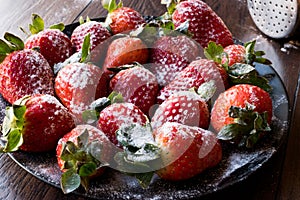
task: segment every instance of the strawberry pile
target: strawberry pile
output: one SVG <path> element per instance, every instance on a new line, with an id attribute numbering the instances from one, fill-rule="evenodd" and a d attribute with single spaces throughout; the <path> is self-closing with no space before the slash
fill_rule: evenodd
<path id="1" fill-rule="evenodd" d="M 62 32 L 64 27 L 61 23 L 44 30 L 44 21 L 34 13 L 30 30 L 33 35 L 27 38 L 25 42 L 10 33 L 4 35 L 4 40 L 0 40 L 0 92 L 3 98 L 11 104 L 6 110 L 6 115 L 3 122 L 1 139 L 5 145 L 0 149 L 3 153 L 16 151 L 43 152 L 56 150 L 58 165 L 62 171 L 61 184 L 63 191 L 68 194 L 82 185 L 88 191 L 88 181 L 105 173 L 105 168 L 109 167 L 137 178 L 144 188 L 150 184 L 154 172 L 163 179 L 173 181 L 189 179 L 219 164 L 222 159 L 222 143 L 229 143 L 240 148 L 253 148 L 271 130 L 270 126 L 272 118 L 272 101 L 269 93 L 271 89 L 267 79 L 259 75 L 255 68 L 255 63 L 271 64 L 261 51 L 255 51 L 255 41 L 243 44 L 234 44 L 233 37 L 223 21 L 207 4 L 200 0 L 174 0 L 164 1 L 167 5 L 167 13 L 148 22 L 138 12 L 113 0 L 103 2 L 103 7 L 109 11 L 104 23 L 81 18 L 80 24 L 69 37 Z"/>

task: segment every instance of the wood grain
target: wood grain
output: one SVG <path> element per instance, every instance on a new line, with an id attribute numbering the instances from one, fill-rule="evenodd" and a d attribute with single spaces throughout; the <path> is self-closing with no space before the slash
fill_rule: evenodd
<path id="1" fill-rule="evenodd" d="M 19 27 L 23 27 L 28 30 L 28 24 L 31 23 L 31 14 L 36 13 L 40 15 L 45 21 L 45 27 L 48 27 L 53 24 L 61 22 L 68 24 L 73 22 L 84 8 L 91 3 L 91 0 L 82 0 L 62 1 L 54 0 L 56 1 L 40 0 L 14 0 L 14 4 L 10 1 L 4 0 L 0 0 L 0 10 L 1 16 L 0 37 L 2 37 L 5 31 L 11 32 L 15 34 L 24 39 L 27 36 L 19 30 Z"/>
<path id="2" fill-rule="evenodd" d="M 280 185 L 278 193 L 278 199 L 282 200 L 287 199 L 300 199 L 300 194 L 299 190 L 300 186 L 300 161 L 299 157 L 300 147 L 299 143 L 300 139 L 299 131 L 300 129 L 300 122 L 299 124 L 300 114 L 300 73 L 299 76 L 295 98 L 295 105 L 293 110 L 295 110 L 293 118 L 291 122 L 291 127 L 286 154 L 283 170 L 281 177 Z"/>

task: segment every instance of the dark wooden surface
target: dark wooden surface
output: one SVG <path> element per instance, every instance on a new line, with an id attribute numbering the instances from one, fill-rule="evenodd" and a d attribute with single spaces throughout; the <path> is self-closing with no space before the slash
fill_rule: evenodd
<path id="1" fill-rule="evenodd" d="M 289 41 L 288 39 L 282 40 L 276 40 L 266 37 L 257 30 L 249 15 L 246 4 L 246 0 L 228 0 L 224 1 L 214 0 L 205 0 L 224 21 L 232 32 L 235 38 L 245 42 L 253 39 L 257 39 L 257 49 L 264 50 L 268 58 L 273 61 L 273 66 L 282 79 L 287 90 L 290 101 L 291 118 L 290 125 L 290 131 L 286 143 L 270 161 L 254 174 L 244 181 L 240 183 L 208 196 L 203 199 L 265 199 L 284 199 L 300 199 L 300 159 L 299 155 L 300 149 L 300 125 L 298 121 L 300 118 L 300 104 L 299 95 L 300 47 L 296 48 L 290 48 L 283 50 L 283 45 Z M 46 26 L 61 21 L 68 24 L 78 20 L 78 16 L 88 16 L 92 18 L 104 16 L 107 13 L 100 7 L 100 1 L 92 0 L 57 1 L 39 0 L 16 0 L 14 1 L 0 0 L 0 38 L 7 31 L 12 32 L 24 38 L 26 36 L 17 28 L 20 26 L 27 28 L 32 13 L 37 13 L 43 17 L 46 22 Z M 32 199 L 36 200 L 43 199 L 85 199 L 72 194 L 64 195 L 61 190 L 45 183 L 34 177 L 19 166 L 7 155 L 0 155 L 0 199 Z M 137 10 L 144 15 L 159 15 L 165 12 L 165 7 L 160 4 L 160 0 L 123 0 L 124 4 Z"/>

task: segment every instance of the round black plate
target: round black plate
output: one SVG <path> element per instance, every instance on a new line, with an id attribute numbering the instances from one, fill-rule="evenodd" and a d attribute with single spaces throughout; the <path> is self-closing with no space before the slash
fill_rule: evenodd
<path id="1" fill-rule="evenodd" d="M 289 120 L 289 102 L 285 88 L 280 78 L 276 72 L 272 67 L 263 65 L 257 65 L 257 69 L 260 74 L 272 77 L 270 83 L 273 88 L 271 95 L 273 101 L 274 115 L 272 122 L 272 132 L 265 137 L 253 150 L 245 150 L 237 149 L 230 145 L 223 144 L 223 158 L 220 164 L 214 168 L 208 170 L 196 177 L 187 181 L 175 183 L 162 180 L 157 177 L 154 177 L 150 186 L 146 189 L 142 189 L 136 180 L 111 169 L 107 170 L 105 174 L 98 179 L 91 182 L 90 190 L 86 192 L 81 188 L 75 191 L 76 194 L 86 197 L 101 199 L 167 199 L 172 196 L 175 199 L 180 199 L 197 198 L 223 189 L 247 178 L 267 162 L 277 151 L 285 140 L 288 132 Z M 54 186 L 60 188 L 60 177 L 61 173 L 56 163 L 55 151 L 41 154 L 27 153 L 19 151 L 19 152 L 9 154 L 11 158 L 23 168 L 33 175 L 45 182 Z M 5 100 L 0 99 L 1 112 L 0 115 L 2 121 L 5 107 L 8 105 Z M 66 26 L 65 32 L 69 35 L 78 24 L 77 23 Z"/>

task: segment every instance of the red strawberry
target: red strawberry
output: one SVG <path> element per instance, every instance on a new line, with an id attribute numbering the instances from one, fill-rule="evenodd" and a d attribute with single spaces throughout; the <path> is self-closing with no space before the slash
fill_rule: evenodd
<path id="1" fill-rule="evenodd" d="M 151 52 L 150 59 L 151 63 L 156 63 L 149 68 L 154 74 L 157 78 L 158 82 L 160 86 L 165 86 L 174 79 L 179 72 L 183 69 L 191 62 L 200 56 L 200 49 L 196 42 L 184 35 L 174 37 L 170 36 L 164 36 L 158 39 L 154 44 Z"/>
<path id="2" fill-rule="evenodd" d="M 213 42 L 209 42 L 208 46 L 204 49 L 204 53 L 207 58 L 213 60 L 218 63 L 223 65 L 225 68 L 229 67 L 233 68 L 235 67 L 230 67 L 236 64 L 244 64 L 253 65 L 255 61 L 257 63 L 267 64 L 268 66 L 272 62 L 262 56 L 266 54 L 262 51 L 255 51 L 255 48 L 256 40 L 245 43 L 244 45 L 240 44 L 235 44 L 229 45 L 224 48 L 220 45 L 217 45 L 217 44 Z"/>
<path id="3" fill-rule="evenodd" d="M 64 172 L 61 178 L 61 183 L 62 189 L 64 193 L 69 193 L 73 191 L 78 188 L 80 184 L 88 191 L 88 183 L 91 178 L 97 177 L 103 174 L 105 170 L 104 166 L 107 166 L 109 161 L 112 157 L 111 152 L 111 148 L 110 143 L 108 139 L 103 132 L 96 128 L 90 125 L 78 125 L 63 137 L 59 141 L 56 149 L 56 153 L 58 165 L 60 169 Z"/>
<path id="4" fill-rule="evenodd" d="M 136 66 L 131 68 L 123 70 L 118 73 L 111 79 L 110 84 L 110 89 L 118 93 L 122 94 L 125 102 L 129 102 L 134 104 L 140 108 L 145 114 L 148 114 L 150 107 L 154 105 L 158 91 L 158 84 L 156 78 L 150 71 L 146 69 L 142 66 Z"/>
<path id="5" fill-rule="evenodd" d="M 255 40 L 247 43 L 243 46 L 238 44 L 230 45 L 224 48 L 220 45 L 213 42 L 209 42 L 208 47 L 204 49 L 204 53 L 207 58 L 214 61 L 219 64 L 222 65 L 228 75 L 228 81 L 231 85 L 242 84 L 249 84 L 258 86 L 262 88 L 267 91 L 273 90 L 269 83 L 269 80 L 264 77 L 259 75 L 259 74 L 255 68 L 255 63 L 270 64 L 272 62 L 263 57 L 265 52 L 261 51 L 254 51 L 255 45 Z"/>
<path id="6" fill-rule="evenodd" d="M 191 0 L 187 1 L 183 1 L 178 4 L 172 16 L 172 20 L 177 28 L 188 20 L 189 26 L 188 30 L 193 34 L 193 39 L 195 39 L 201 46 L 206 47 L 211 40 L 224 47 L 233 44 L 233 39 L 231 33 L 222 20 L 206 3 L 200 0 Z"/>
<path id="7" fill-rule="evenodd" d="M 45 58 L 48 62 L 52 68 L 56 63 L 62 62 L 73 54 L 73 49 L 72 44 L 68 36 L 61 31 L 65 27 L 61 24 L 60 31 L 57 26 L 52 27 L 53 29 L 44 29 L 44 22 L 38 15 L 34 14 L 32 16 L 33 21 L 33 25 L 31 25 L 31 31 L 33 35 L 28 38 L 25 42 L 25 49 L 33 49 L 38 48 L 38 50 Z"/>
<path id="8" fill-rule="evenodd" d="M 111 0 L 107 1 L 104 1 L 103 6 L 104 8 L 108 10 L 109 13 L 106 20 L 109 24 L 111 30 L 113 34 L 116 34 L 131 30 L 136 29 L 140 26 L 145 23 L 145 21 L 141 14 L 135 10 L 131 8 L 127 7 L 123 7 L 122 1 L 119 2 L 119 4 L 116 4 L 116 0 Z"/>
<path id="9" fill-rule="evenodd" d="M 55 80 L 55 90 L 57 95 L 64 105 L 81 121 L 81 115 L 83 111 L 89 109 L 90 104 L 96 99 L 103 97 L 108 95 L 107 91 L 108 85 L 108 78 L 104 72 L 97 66 L 90 63 L 71 63 L 66 66 L 59 71 Z"/>
<path id="10" fill-rule="evenodd" d="M 12 104 L 18 99 L 26 95 L 32 95 L 37 93 L 54 95 L 54 87 L 53 85 L 54 75 L 51 68 L 48 63 L 42 55 L 36 51 L 28 49 L 22 50 L 25 44 L 18 38 L 8 33 L 6 33 L 4 37 L 11 43 L 9 44 L 2 40 L 0 42 L 2 43 L 0 47 L 7 50 L 6 55 L 0 58 L 1 61 L 0 66 L 0 92 L 7 101 Z M 10 46 L 16 46 L 16 49 L 11 49 Z M 11 41 L 19 41 L 16 43 Z"/>
<path id="11" fill-rule="evenodd" d="M 197 88 L 205 82 L 209 81 L 214 80 L 217 88 L 217 94 L 223 91 L 228 84 L 227 81 L 227 75 L 226 71 L 222 68 L 218 67 L 215 62 L 210 60 L 204 59 L 200 59 L 192 62 L 175 77 L 175 79 L 162 89 L 157 99 L 158 103 L 162 103 L 166 99 L 173 94 L 180 91 L 186 91 L 192 88 Z"/>
<path id="12" fill-rule="evenodd" d="M 15 102 L 12 106 L 7 109 L 2 128 L 3 137 L 7 142 L 3 150 L 7 152 L 15 151 L 19 149 L 24 151 L 35 152 L 41 152 L 54 150 L 59 139 L 68 132 L 75 126 L 72 115 L 68 111 L 54 96 L 48 95 L 39 95 L 27 96 Z"/>
<path id="13" fill-rule="evenodd" d="M 199 174 L 209 168 L 216 166 L 222 160 L 222 150 L 219 142 L 214 133 L 197 127 L 186 126 L 176 122 L 167 122 L 153 132 L 157 144 L 161 151 L 162 169 L 157 170 L 157 174 L 163 179 L 175 181 L 189 179 Z"/>
<path id="14" fill-rule="evenodd" d="M 83 44 L 84 38 L 88 33 L 90 34 L 91 44 L 91 50 L 95 49 L 96 46 L 101 44 L 104 41 L 110 37 L 111 35 L 108 30 L 102 23 L 94 21 L 87 20 L 85 23 L 81 21 L 81 24 L 75 28 L 71 36 L 71 41 L 77 52 L 81 50 Z"/>
<path id="15" fill-rule="evenodd" d="M 230 140 L 242 146 L 247 145 L 245 146 L 249 147 L 253 146 L 262 135 L 261 133 L 265 132 L 270 130 L 269 124 L 271 123 L 272 115 L 272 101 L 269 94 L 265 91 L 259 87 L 247 84 L 240 84 L 232 87 L 227 90 L 220 95 L 215 102 L 212 109 L 211 118 L 211 123 L 214 129 L 219 132 L 218 137 L 225 140 Z"/>
<path id="16" fill-rule="evenodd" d="M 244 46 L 242 45 L 236 44 L 232 44 L 234 45 L 230 45 L 224 48 L 224 52 L 227 54 L 222 58 L 222 64 L 228 64 L 226 65 L 231 66 L 236 63 L 245 63 L 246 59 L 245 57 L 246 53 L 246 50 Z"/>
<path id="17" fill-rule="evenodd" d="M 210 115 L 207 103 L 195 92 L 191 91 L 182 91 L 172 95 L 163 102 L 158 108 L 155 112 L 154 116 L 152 117 L 151 124 L 153 129 L 158 128 L 166 122 L 176 122 L 187 125 L 192 126 L 197 126 L 206 129 L 208 128 Z"/>
<path id="18" fill-rule="evenodd" d="M 137 62 L 143 64 L 147 62 L 149 55 L 149 53 L 147 47 L 143 42 L 141 39 L 127 36 L 119 38 L 118 38 L 112 41 L 108 48 L 106 57 L 104 62 L 103 69 L 107 72 L 111 74 L 111 71 L 108 71 L 109 68 L 117 68 L 120 66 L 127 64 L 131 64 L 135 62 Z"/>
<path id="19" fill-rule="evenodd" d="M 147 117 L 138 107 L 131 103 L 113 103 L 107 107 L 102 110 L 99 117 L 98 124 L 99 128 L 105 133 L 110 140 L 110 141 L 116 145 L 118 144 L 118 142 L 116 136 L 116 131 L 120 129 L 121 126 L 125 125 L 129 125 L 134 123 L 138 123 L 139 124 L 144 125 L 149 122 Z"/>

